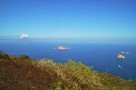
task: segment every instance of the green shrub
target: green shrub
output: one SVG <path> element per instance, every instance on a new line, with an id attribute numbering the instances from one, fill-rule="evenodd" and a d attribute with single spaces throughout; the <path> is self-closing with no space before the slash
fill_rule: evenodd
<path id="1" fill-rule="evenodd" d="M 24 55 L 17 58 L 10 58 L 14 60 L 12 60 L 6 61 L 4 57 L 6 57 L 7 56 L 0 57 L 0 90 L 32 90 L 44 90 L 48 89 L 55 90 L 98 90 L 105 90 L 109 89 L 116 90 L 123 90 L 127 89 L 132 90 L 136 90 L 136 81 L 133 81 L 125 80 L 119 77 L 111 75 L 107 73 L 100 73 L 96 71 L 93 70 L 92 67 L 87 66 L 80 62 L 77 62 L 70 60 L 66 63 L 64 64 L 56 63 L 53 61 L 49 59 L 44 59 L 37 61 L 29 58 L 28 56 Z M 4 55 L 6 54 L 1 54 Z"/>

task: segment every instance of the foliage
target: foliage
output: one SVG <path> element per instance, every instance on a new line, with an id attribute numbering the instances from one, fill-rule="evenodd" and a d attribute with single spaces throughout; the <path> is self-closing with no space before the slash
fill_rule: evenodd
<path id="1" fill-rule="evenodd" d="M 93 70 L 92 67 L 87 66 L 80 62 L 76 62 L 69 60 L 67 63 L 63 64 L 53 62 L 52 60 L 46 59 L 38 60 L 40 61 L 33 60 L 25 56 L 17 58 L 18 57 L 13 57 L 7 60 L 6 61 L 3 55 L 1 58 L 0 56 L 0 90 L 44 90 L 48 89 L 55 90 L 93 90 L 91 89 L 100 90 L 110 89 L 117 90 L 126 90 L 130 89 L 131 90 L 135 90 L 136 88 L 136 81 L 131 81 L 125 80 L 119 77 L 111 75 L 107 73 L 100 73 Z M 8 57 L 11 57 L 9 54 Z M 4 55 L 6 54 L 1 54 Z M 6 56 L 7 58 L 7 53 Z"/>
<path id="2" fill-rule="evenodd" d="M 29 56 L 27 55 L 22 55 L 18 58 L 21 59 L 29 59 Z"/>

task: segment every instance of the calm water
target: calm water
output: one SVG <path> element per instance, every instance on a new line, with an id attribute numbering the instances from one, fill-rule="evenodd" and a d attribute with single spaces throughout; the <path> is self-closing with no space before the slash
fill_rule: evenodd
<path id="1" fill-rule="evenodd" d="M 59 62 L 64 63 L 69 60 L 81 61 L 82 62 L 87 65 L 92 66 L 93 66 L 95 70 L 102 72 L 106 72 L 107 69 L 110 74 L 111 74 L 120 76 L 126 79 L 136 79 L 136 44 L 132 43 L 113 43 L 87 42 L 67 42 L 59 41 L 45 42 L 41 40 L 42 41 L 26 40 L 12 40 L 6 39 L 2 40 L 1 38 L 0 43 L 0 50 L 1 50 L 7 53 L 18 56 L 24 54 L 28 55 L 33 58 L 40 59 L 47 58 L 52 59 L 56 62 Z M 116 59 L 117 54 L 121 51 L 125 51 L 130 53 L 129 54 L 125 54 L 126 58 L 124 61 L 120 61 Z M 71 48 L 70 50 L 60 51 L 59 51 L 53 48 L 59 47 L 57 46 L 62 45 L 67 46 Z M 118 67 L 118 65 L 120 66 L 122 67 Z"/>

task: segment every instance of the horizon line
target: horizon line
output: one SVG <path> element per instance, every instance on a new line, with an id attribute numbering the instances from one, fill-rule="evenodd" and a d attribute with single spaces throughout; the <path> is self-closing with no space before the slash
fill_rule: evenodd
<path id="1" fill-rule="evenodd" d="M 28 37 L 28 39 L 44 39 L 57 40 L 124 40 L 122 41 L 127 40 L 136 41 L 136 37 Z M 14 39 L 12 38 L 16 39 L 16 38 L 20 39 L 20 36 L 0 36 L 0 39 L 4 38 L 2 39 L 6 38 L 4 39 L 8 38 L 9 39 L 11 38 Z"/>

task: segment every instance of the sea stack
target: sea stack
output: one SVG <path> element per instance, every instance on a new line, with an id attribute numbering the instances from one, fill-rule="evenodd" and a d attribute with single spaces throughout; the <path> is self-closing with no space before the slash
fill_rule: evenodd
<path id="1" fill-rule="evenodd" d="M 70 48 L 63 46 L 59 46 L 58 45 L 57 50 L 66 50 L 70 49 Z"/>
<path id="2" fill-rule="evenodd" d="M 117 56 L 117 60 L 118 59 L 122 60 L 125 59 L 125 56 L 121 53 L 120 52 Z"/>

